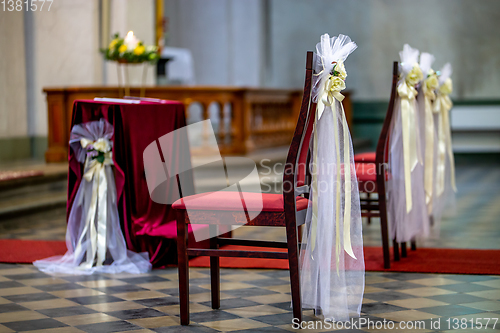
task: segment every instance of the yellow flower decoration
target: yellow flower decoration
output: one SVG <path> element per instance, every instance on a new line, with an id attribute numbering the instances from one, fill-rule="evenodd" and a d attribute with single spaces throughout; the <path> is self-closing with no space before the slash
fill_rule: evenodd
<path id="1" fill-rule="evenodd" d="M 144 53 L 145 51 L 145 47 L 142 45 L 137 46 L 134 50 L 134 54 L 136 55 L 140 55 Z"/>
<path id="2" fill-rule="evenodd" d="M 109 45 L 109 49 L 113 49 L 116 45 L 118 43 L 118 39 L 113 39 Z"/>
<path id="3" fill-rule="evenodd" d="M 436 75 L 433 70 L 429 75 L 425 81 L 426 87 L 429 91 L 433 91 L 439 87 L 439 83 L 437 75 Z"/>
<path id="4" fill-rule="evenodd" d="M 120 46 L 118 50 L 120 53 L 123 53 L 127 51 L 127 45 L 124 44 Z"/>
<path id="5" fill-rule="evenodd" d="M 337 76 L 330 76 L 327 82 L 326 83 L 326 90 L 332 92 L 339 92 L 345 89 L 346 86 L 344 81 L 341 77 Z"/>
<path id="6" fill-rule="evenodd" d="M 444 95 L 446 95 L 451 94 L 451 93 L 453 89 L 452 85 L 452 81 L 451 78 L 447 78 L 444 83 L 443 83 L 439 89 L 440 93 Z"/>

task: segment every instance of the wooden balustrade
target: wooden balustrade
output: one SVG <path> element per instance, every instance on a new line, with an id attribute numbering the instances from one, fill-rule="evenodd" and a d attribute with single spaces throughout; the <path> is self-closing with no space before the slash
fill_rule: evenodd
<path id="1" fill-rule="evenodd" d="M 209 87 L 160 86 L 144 88 L 146 97 L 181 101 L 186 105 L 188 123 L 208 119 L 212 119 L 216 125 L 214 129 L 221 153 L 225 155 L 243 155 L 256 149 L 288 145 L 291 140 L 300 108 L 302 90 L 223 87 Z M 65 88 L 45 88 L 44 91 L 47 95 L 48 117 L 48 149 L 45 154 L 46 162 L 58 162 L 67 160 L 69 135 L 70 131 L 73 102 L 78 99 L 92 99 L 96 97 L 107 97 L 116 98 L 122 96 L 119 87 L 69 87 Z M 196 119 L 189 111 L 197 104 L 201 107 L 201 119 Z M 351 109 L 348 93 L 344 105 L 349 123 L 351 118 Z M 134 96 L 139 96 L 141 87 L 132 87 L 129 92 Z M 210 110 L 215 110 L 216 120 Z"/>

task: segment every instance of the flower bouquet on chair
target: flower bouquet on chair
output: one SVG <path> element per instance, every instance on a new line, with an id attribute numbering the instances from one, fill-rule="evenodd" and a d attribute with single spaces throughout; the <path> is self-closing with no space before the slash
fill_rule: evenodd
<path id="1" fill-rule="evenodd" d="M 79 162 L 84 164 L 83 176 L 69 214 L 66 236 L 66 244 L 68 250 L 64 256 L 56 256 L 33 262 L 35 266 L 46 273 L 91 274 L 95 272 L 108 273 L 119 273 L 124 272 L 137 274 L 149 271 L 151 267 L 147 253 L 138 254 L 128 250 L 122 233 L 117 206 L 117 196 L 113 170 L 112 148 L 113 126 L 103 118 L 102 120 L 89 122 L 74 126 L 71 132 L 70 146 Z"/>
<path id="2" fill-rule="evenodd" d="M 419 116 L 416 106 L 417 91 L 415 87 L 424 77 L 418 63 L 419 51 L 406 44 L 400 54 L 400 77 L 398 83 L 393 122 L 390 134 L 388 158 L 390 175 L 387 180 L 386 188 L 388 200 L 388 219 L 391 238 L 401 243 L 413 240 L 418 236 L 427 237 L 429 230 L 429 218 L 427 212 L 424 185 L 424 173 L 421 142 L 420 137 Z"/>
<path id="3" fill-rule="evenodd" d="M 307 215 L 300 256 L 301 291 L 303 308 L 311 308 L 327 318 L 337 321 L 342 321 L 359 316 L 364 289 L 364 265 L 361 214 L 358 187 L 354 165 L 352 143 L 342 103 L 343 97 L 341 92 L 345 87 L 346 72 L 344 62 L 349 54 L 358 46 L 346 35 L 331 38 L 325 33 L 316 47 L 317 51 L 314 71 L 312 101 L 318 105 L 315 111 L 313 106 L 310 112 L 316 112 L 314 119 L 314 136 L 312 142 L 311 172 L 312 176 L 310 200 Z"/>

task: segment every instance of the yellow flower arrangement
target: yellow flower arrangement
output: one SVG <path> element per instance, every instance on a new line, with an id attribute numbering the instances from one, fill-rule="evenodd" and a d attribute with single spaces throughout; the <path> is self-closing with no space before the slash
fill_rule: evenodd
<path id="1" fill-rule="evenodd" d="M 123 63 L 142 63 L 147 61 L 154 64 L 159 58 L 157 47 L 153 45 L 149 46 L 144 45 L 142 41 L 139 40 L 134 36 L 132 31 L 130 31 L 125 38 L 120 38 L 119 34 L 115 34 L 113 39 L 106 49 L 101 49 L 101 53 L 103 53 L 106 60 L 115 61 Z"/>

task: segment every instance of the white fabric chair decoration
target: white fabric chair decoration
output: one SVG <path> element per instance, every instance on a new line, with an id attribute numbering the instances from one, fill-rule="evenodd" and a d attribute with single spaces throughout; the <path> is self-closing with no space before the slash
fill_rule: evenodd
<path id="1" fill-rule="evenodd" d="M 434 190 L 433 192 L 435 178 L 434 178 L 436 143 L 436 131 L 434 123 L 433 103 L 436 98 L 435 91 L 439 84 L 437 75 L 431 67 L 435 59 L 433 55 L 423 52 L 420 56 L 420 67 L 423 73 L 423 77 L 419 84 L 417 100 L 420 122 L 420 141 L 423 153 L 422 154 L 424 161 L 424 184 L 427 209 L 428 214 L 432 216 Z"/>
<path id="2" fill-rule="evenodd" d="M 343 97 L 340 92 L 345 88 L 346 73 L 344 63 L 347 57 L 357 46 L 348 36 L 342 35 L 330 38 L 328 34 L 324 34 L 317 46 L 313 95 L 313 101 L 318 103 L 314 126 L 312 169 L 311 198 L 308 209 L 300 256 L 301 294 L 303 307 L 315 309 L 317 314 L 322 313 L 325 318 L 342 321 L 359 316 L 364 289 L 364 264 L 361 215 L 358 186 L 354 167 L 352 143 L 342 104 Z"/>
<path id="3" fill-rule="evenodd" d="M 455 166 L 452 146 L 449 114 L 453 105 L 449 95 L 452 91 L 453 86 L 451 78 L 452 70 L 451 64 L 447 63 L 443 67 L 438 73 L 439 81 L 439 87 L 436 91 L 436 100 L 434 104 L 434 111 L 437 117 L 437 148 L 435 186 L 436 198 L 434 213 L 434 218 L 439 221 L 446 210 L 448 217 L 455 212 L 455 192 L 457 191 L 455 179 Z"/>
<path id="4" fill-rule="evenodd" d="M 95 272 L 106 273 L 119 273 L 124 272 L 137 274 L 149 271 L 151 267 L 147 253 L 138 254 L 128 250 L 122 232 L 117 207 L 117 196 L 113 170 L 112 148 L 113 126 L 104 119 L 97 121 L 89 122 L 74 126 L 71 132 L 70 146 L 79 162 L 84 164 L 84 173 L 72 206 L 69 216 L 66 237 L 66 243 L 68 250 L 64 256 L 57 256 L 33 262 L 35 266 L 47 273 L 86 274 L 91 274 Z"/>
<path id="5" fill-rule="evenodd" d="M 416 103 L 417 91 L 415 87 L 424 77 L 418 63 L 419 51 L 406 44 L 400 54 L 400 76 L 397 88 L 398 95 L 395 102 L 394 116 L 389 139 L 389 174 L 387 178 L 388 216 L 390 237 L 400 243 L 410 241 L 418 236 L 427 237 L 429 230 L 429 219 L 426 206 L 424 184 L 424 173 L 419 126 L 419 115 L 416 111 Z"/>

